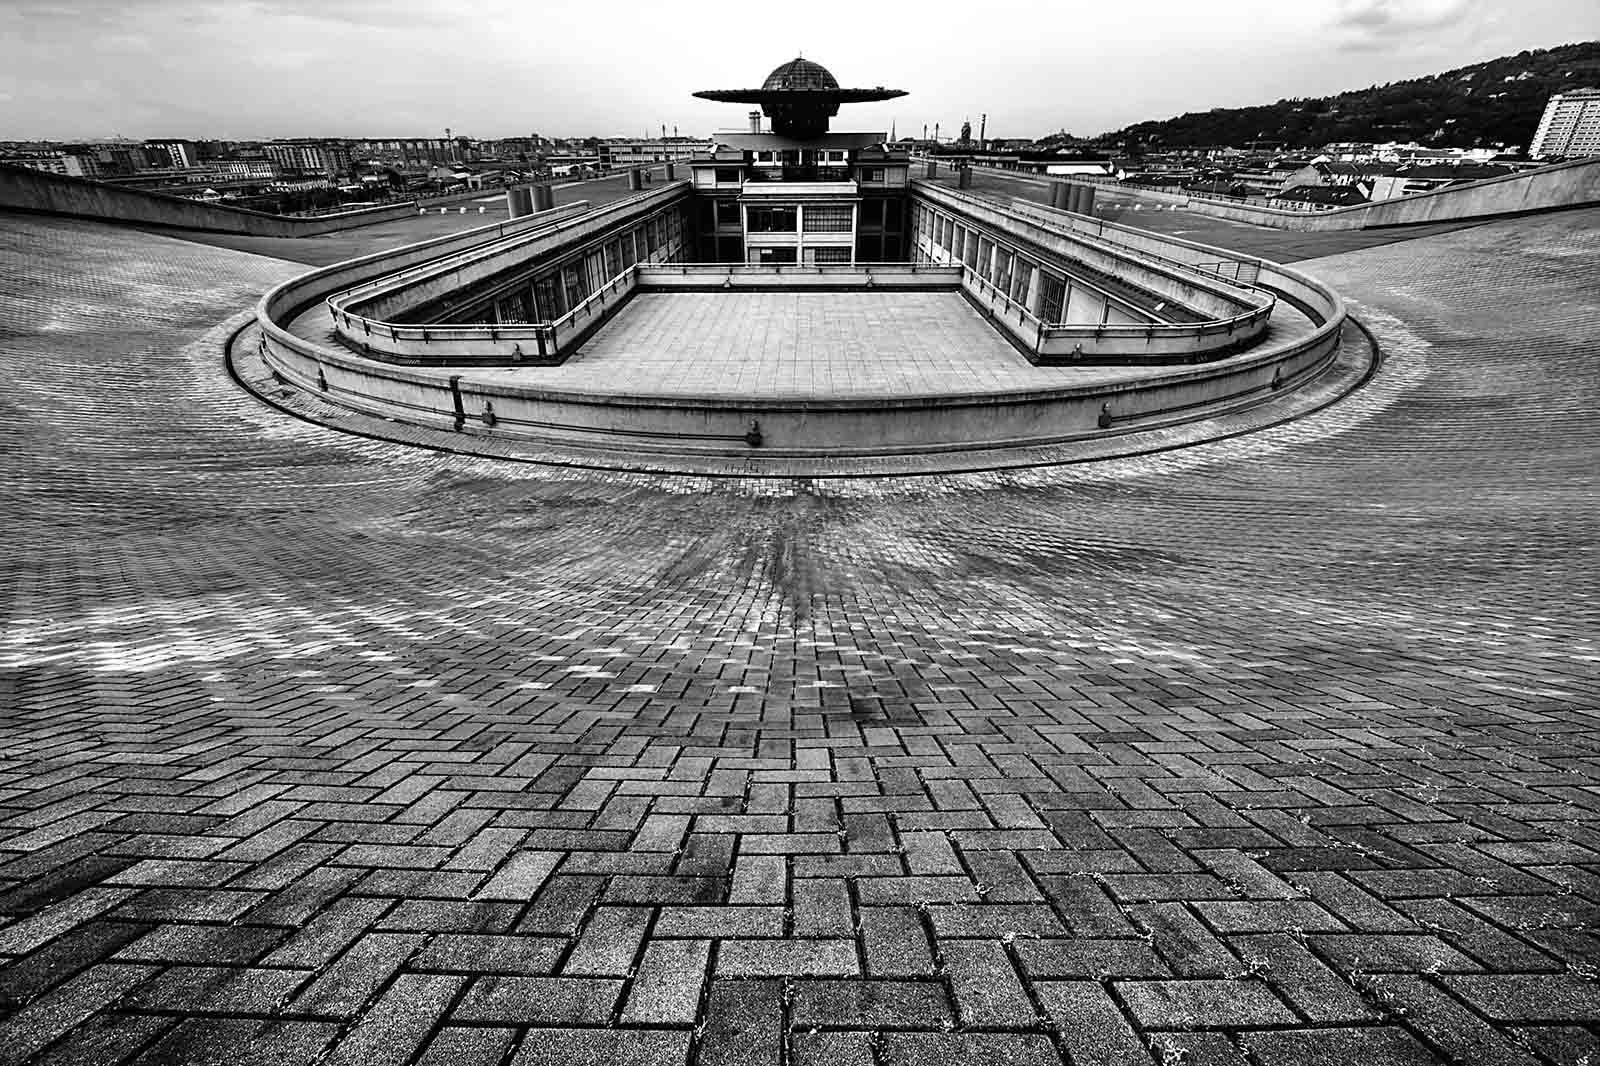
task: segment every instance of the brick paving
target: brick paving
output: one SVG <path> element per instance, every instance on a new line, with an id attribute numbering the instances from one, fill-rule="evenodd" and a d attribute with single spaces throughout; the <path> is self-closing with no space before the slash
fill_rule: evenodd
<path id="1" fill-rule="evenodd" d="M 1600 1061 L 1600 708 L 1594 338 L 1600 334 L 1600 211 L 1487 225 L 1306 264 L 1347 293 L 1386 347 L 1384 369 L 1354 397 L 1290 424 L 1177 452 L 1028 471 L 890 480 L 743 481 L 572 471 L 420 451 L 285 419 L 230 382 L 205 332 L 295 265 L 86 222 L 8 217 L 0 228 L 0 408 L 6 548 L 0 559 L 0 1061 L 22 1063 L 787 1064 L 1580 1063 Z"/>

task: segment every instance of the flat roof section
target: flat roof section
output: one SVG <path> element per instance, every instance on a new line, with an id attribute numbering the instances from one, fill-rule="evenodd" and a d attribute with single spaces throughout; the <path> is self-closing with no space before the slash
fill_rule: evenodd
<path id="1" fill-rule="evenodd" d="M 641 292 L 589 338 L 574 356 L 560 367 L 452 370 L 472 380 L 512 382 L 553 389 L 598 393 L 617 392 L 671 396 L 808 399 L 872 398 L 1006 392 L 1131 379 L 1149 374 L 1137 368 L 1034 367 L 957 292 Z"/>

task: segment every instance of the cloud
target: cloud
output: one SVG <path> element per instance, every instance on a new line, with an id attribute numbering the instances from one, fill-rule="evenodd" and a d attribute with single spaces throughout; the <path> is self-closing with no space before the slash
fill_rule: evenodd
<path id="1" fill-rule="evenodd" d="M 1336 0 L 1336 7 L 1328 24 L 1340 35 L 1339 50 L 1349 52 L 1375 52 L 1412 44 L 1422 37 L 1434 38 L 1475 22 L 1481 18 L 1481 0 Z"/>
<path id="2" fill-rule="evenodd" d="M 1367 32 L 1382 30 L 1403 32 L 1439 28 L 1459 23 L 1472 14 L 1478 6 L 1477 0 L 1339 0 L 1333 22 L 1336 27 Z"/>

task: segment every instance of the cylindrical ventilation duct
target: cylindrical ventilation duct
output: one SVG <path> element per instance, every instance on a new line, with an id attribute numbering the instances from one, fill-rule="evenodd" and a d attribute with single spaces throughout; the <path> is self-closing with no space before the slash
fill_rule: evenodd
<path id="1" fill-rule="evenodd" d="M 1084 215 L 1093 215 L 1096 193 L 1095 186 L 1089 185 L 1081 187 L 1083 194 L 1079 212 Z"/>
<path id="2" fill-rule="evenodd" d="M 925 177 L 930 180 L 936 178 L 938 173 L 938 163 L 934 160 L 930 159 L 926 162 L 925 173 Z"/>
<path id="3" fill-rule="evenodd" d="M 507 203 L 508 217 L 513 219 L 525 216 L 533 212 L 532 190 L 526 186 L 510 187 L 507 191 Z"/>
<path id="4" fill-rule="evenodd" d="M 1051 207 L 1063 211 L 1068 210 L 1071 190 L 1069 183 L 1057 181 L 1051 186 Z"/>
<path id="5" fill-rule="evenodd" d="M 671 181 L 676 179 L 676 164 L 673 162 L 667 162 L 665 165 L 665 179 Z"/>
<path id="6" fill-rule="evenodd" d="M 553 190 L 549 184 L 540 184 L 531 188 L 532 200 L 532 208 L 535 213 L 553 209 L 554 205 Z"/>
<path id="7" fill-rule="evenodd" d="M 761 133 L 761 121 L 762 115 L 760 111 L 748 111 L 749 133 Z"/>
<path id="8" fill-rule="evenodd" d="M 1082 197 L 1083 191 L 1082 187 L 1076 184 L 1069 184 L 1069 196 L 1066 209 L 1070 212 L 1075 213 L 1080 213 L 1081 209 Z"/>
<path id="9" fill-rule="evenodd" d="M 967 189 L 971 188 L 972 180 L 972 171 L 970 166 L 963 164 L 958 171 L 958 188 L 963 189 Z"/>
<path id="10" fill-rule="evenodd" d="M 636 169 L 631 169 L 628 174 L 628 187 L 630 191 L 642 191 L 643 181 L 640 170 Z"/>

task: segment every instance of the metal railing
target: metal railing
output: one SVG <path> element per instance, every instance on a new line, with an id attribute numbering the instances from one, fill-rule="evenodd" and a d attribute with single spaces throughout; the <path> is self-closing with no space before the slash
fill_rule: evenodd
<path id="1" fill-rule="evenodd" d="M 643 265 L 648 274 L 716 277 L 777 276 L 838 276 L 861 275 L 869 276 L 948 275 L 955 267 L 942 265 L 900 262 L 809 264 L 687 263 Z"/>
<path id="2" fill-rule="evenodd" d="M 1087 244 L 1099 243 L 1103 250 L 1112 254 L 1129 253 L 1179 273 L 1201 273 L 1241 291 L 1249 299 L 1272 296 L 1252 280 L 1246 281 L 1190 261 L 1176 259 L 1120 239 L 1122 228 L 1097 219 L 1091 224 L 1095 227 L 1092 233 L 1071 213 L 1013 198 L 1008 204 L 996 205 L 992 200 L 941 187 L 939 193 L 969 205 L 991 211 L 1010 211 L 1070 239 Z"/>
<path id="3" fill-rule="evenodd" d="M 325 298 L 337 332 L 359 345 L 370 346 L 372 336 L 385 337 L 392 341 L 419 340 L 426 344 L 436 340 L 464 340 L 485 337 L 497 341 L 505 337 L 537 343 L 541 354 L 549 354 L 553 325 L 549 322 L 495 325 L 442 325 L 403 326 L 347 310 L 353 299 L 368 301 L 410 286 L 426 278 L 441 275 L 490 256 L 501 255 L 525 243 L 548 237 L 551 233 L 577 221 L 603 224 L 608 217 L 629 213 L 655 199 L 672 198 L 675 191 L 669 186 L 616 201 L 591 211 L 573 206 L 552 209 L 562 215 L 542 225 L 345 289 Z"/>

